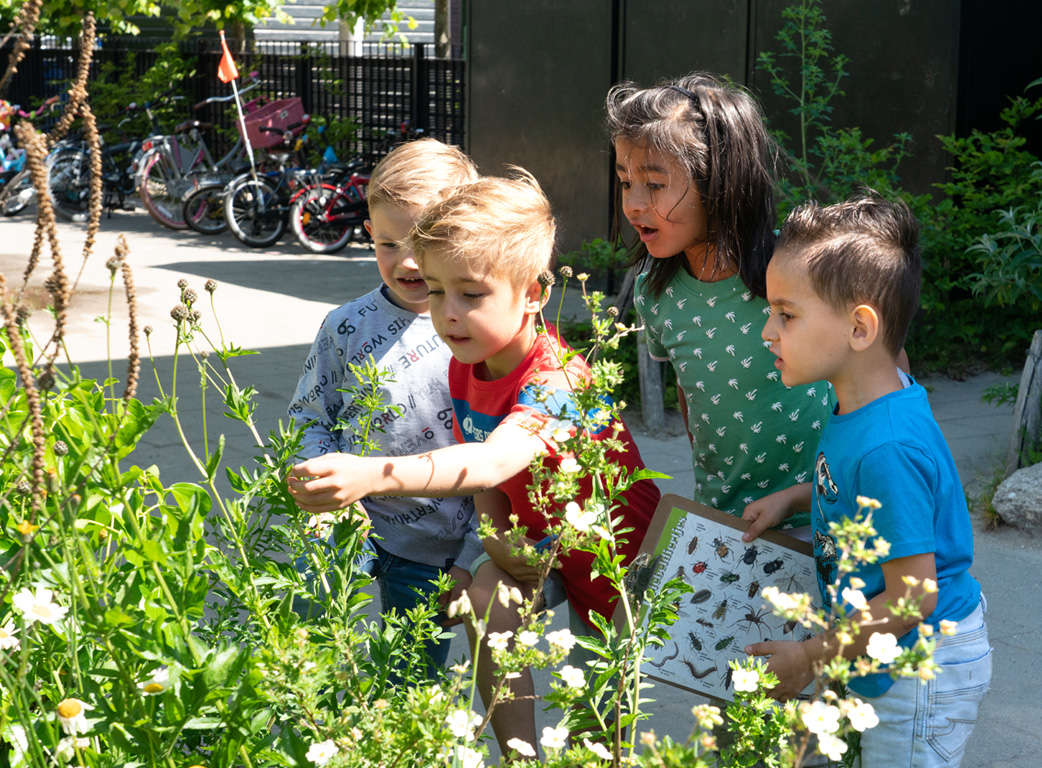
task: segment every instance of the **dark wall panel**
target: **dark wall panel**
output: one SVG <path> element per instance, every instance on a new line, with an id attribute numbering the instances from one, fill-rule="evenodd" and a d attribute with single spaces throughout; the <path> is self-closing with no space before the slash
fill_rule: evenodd
<path id="1" fill-rule="evenodd" d="M 904 161 L 899 168 L 903 186 L 917 193 L 930 192 L 932 182 L 943 180 L 947 161 L 935 136 L 954 131 L 957 86 L 960 0 L 934 0 L 914 3 L 907 0 L 877 0 L 862 2 L 832 0 L 824 3 L 827 28 L 831 30 L 834 52 L 846 55 L 850 60 L 846 67 L 849 75 L 841 81 L 846 95 L 835 98 L 832 122 L 835 127 L 861 126 L 863 137 L 874 139 L 873 149 L 892 143 L 895 133 L 906 132 L 912 134 L 914 157 Z M 754 46 L 757 51 L 781 51 L 775 36 L 783 23 L 782 12 L 789 3 L 784 0 L 758 0 L 754 23 Z M 765 111 L 795 139 L 799 127 L 786 113 L 792 105 L 773 95 L 766 74 L 756 71 L 751 82 L 765 105 Z M 788 64 L 791 80 L 797 83 L 796 62 Z"/>
<path id="2" fill-rule="evenodd" d="M 623 32 L 624 36 L 622 71 L 625 77 L 644 86 L 650 86 L 663 79 L 672 79 L 696 70 L 727 74 L 736 82 L 745 83 L 747 75 L 747 46 L 750 0 L 728 0 L 720 2 L 663 2 L 659 0 L 627 0 L 623 6 L 624 20 Z"/>
<path id="3" fill-rule="evenodd" d="M 609 159 L 605 150 L 602 104 L 611 81 L 612 2 L 527 1 L 506 3 L 473 1 L 468 4 L 469 76 L 468 150 L 484 174 L 505 175 L 504 164 L 520 165 L 534 174 L 548 195 L 559 220 L 559 245 L 565 250 L 576 249 L 582 240 L 604 235 L 608 212 Z"/>

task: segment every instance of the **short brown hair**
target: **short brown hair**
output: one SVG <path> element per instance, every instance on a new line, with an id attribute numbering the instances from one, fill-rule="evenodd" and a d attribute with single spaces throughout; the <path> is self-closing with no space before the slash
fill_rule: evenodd
<path id="1" fill-rule="evenodd" d="M 548 201 L 534 177 L 523 169 L 515 168 L 516 175 L 512 178 L 484 177 L 475 182 L 451 190 L 440 200 L 430 205 L 416 222 L 405 243 L 413 252 L 422 272 L 424 259 L 433 254 L 474 265 L 487 274 L 505 278 L 519 291 L 552 266 L 556 229 L 556 223 Z"/>
<path id="2" fill-rule="evenodd" d="M 921 259 L 918 241 L 918 222 L 904 201 L 888 201 L 870 193 L 853 197 L 845 202 L 825 207 L 812 203 L 795 208 L 784 221 L 773 258 L 797 258 L 805 262 L 812 287 L 820 298 L 838 311 L 846 311 L 855 305 L 866 304 L 874 308 L 881 316 L 883 342 L 889 352 L 896 357 L 904 346 L 907 332 L 918 306 L 921 283 Z"/>
<path id="3" fill-rule="evenodd" d="M 443 190 L 473 181 L 478 178 L 476 167 L 472 160 L 457 148 L 432 138 L 423 138 L 400 145 L 394 149 L 376 165 L 370 177 L 367 192 L 369 206 L 389 205 L 399 209 L 424 208 L 438 196 Z"/>

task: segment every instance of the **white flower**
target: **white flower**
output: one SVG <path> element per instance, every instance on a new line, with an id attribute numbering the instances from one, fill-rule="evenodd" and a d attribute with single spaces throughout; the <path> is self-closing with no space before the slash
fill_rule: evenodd
<path id="1" fill-rule="evenodd" d="M 473 739 L 474 735 L 474 730 L 481 722 L 482 718 L 465 710 L 459 709 L 449 714 L 445 721 L 450 731 L 455 737 L 467 740 Z"/>
<path id="2" fill-rule="evenodd" d="M 450 603 L 447 609 L 447 614 L 449 618 L 454 618 L 457 614 L 464 615 L 472 612 L 472 605 L 469 596 L 465 590 L 464 590 L 458 599 Z"/>
<path id="3" fill-rule="evenodd" d="M 483 755 L 473 748 L 463 745 L 456 746 L 456 755 L 462 768 L 481 768 L 483 765 Z"/>
<path id="4" fill-rule="evenodd" d="M 507 648 L 509 639 L 513 636 L 513 631 L 507 631 L 505 632 L 495 632 L 489 633 L 487 642 L 489 647 L 494 650 L 504 650 Z"/>
<path id="5" fill-rule="evenodd" d="M 509 608 L 510 592 L 508 587 L 501 582 L 497 586 L 497 598 L 503 608 Z"/>
<path id="6" fill-rule="evenodd" d="M 577 460 L 573 458 L 564 458 L 560 460 L 559 468 L 562 473 L 569 474 L 573 474 L 580 471 L 581 467 Z"/>
<path id="7" fill-rule="evenodd" d="M 560 674 L 563 681 L 571 688 L 580 688 L 584 687 L 585 681 L 585 677 L 583 671 L 571 665 L 567 665 L 561 669 Z"/>
<path id="8" fill-rule="evenodd" d="M 897 658 L 901 651 L 896 638 L 892 633 L 873 633 L 870 638 L 867 647 L 867 652 L 870 657 L 877 660 L 883 664 L 889 664 Z"/>
<path id="9" fill-rule="evenodd" d="M 742 692 L 756 692 L 759 679 L 759 673 L 755 670 L 735 669 L 732 674 L 732 680 L 735 691 Z"/>
<path id="10" fill-rule="evenodd" d="M 557 647 L 566 651 L 570 651 L 576 644 L 576 639 L 569 629 L 561 629 L 547 633 L 546 638 L 551 645 Z"/>
<path id="11" fill-rule="evenodd" d="M 16 631 L 13 621 L 9 620 L 4 626 L 0 627 L 0 650 L 17 650 L 20 646 L 20 639 L 15 635 Z"/>
<path id="12" fill-rule="evenodd" d="M 790 611 L 794 610 L 798 607 L 798 603 L 793 596 L 783 592 L 774 586 L 764 587 L 761 593 L 762 597 L 780 611 Z"/>
<path id="13" fill-rule="evenodd" d="M 562 749 L 566 747 L 569 731 L 563 727 L 555 728 L 547 726 L 543 730 L 540 742 L 545 749 Z"/>
<path id="14" fill-rule="evenodd" d="M 536 752 L 532 745 L 525 741 L 519 738 L 512 738 L 507 742 L 507 746 L 511 749 L 515 750 L 519 755 L 527 757 L 536 757 Z"/>
<path id="15" fill-rule="evenodd" d="M 518 587 L 512 587 L 509 592 L 510 600 L 516 604 L 520 605 L 523 601 L 523 597 Z"/>
<path id="16" fill-rule="evenodd" d="M 87 733 L 90 729 L 90 725 L 86 718 L 85 712 L 94 708 L 94 707 L 76 698 L 68 698 L 63 700 L 58 704 L 56 716 L 66 734 L 73 737 Z"/>
<path id="17" fill-rule="evenodd" d="M 601 743 L 592 742 L 588 739 L 584 738 L 583 741 L 584 746 L 600 759 L 608 761 L 612 760 L 612 755 Z"/>
<path id="18" fill-rule="evenodd" d="M 881 508 L 881 504 L 879 501 L 863 495 L 859 495 L 856 499 L 859 507 L 877 510 Z"/>
<path id="19" fill-rule="evenodd" d="M 568 523 L 581 532 L 587 532 L 590 528 L 598 519 L 598 512 L 595 505 L 589 504 L 585 511 L 574 501 L 568 503 L 565 508 L 565 518 Z"/>
<path id="20" fill-rule="evenodd" d="M 858 611 L 863 611 L 868 607 L 868 603 L 863 593 L 858 589 L 853 589 L 848 587 L 843 589 L 841 595 L 843 600 L 853 608 Z"/>
<path id="21" fill-rule="evenodd" d="M 81 738 L 70 736 L 66 736 L 59 741 L 55 751 L 55 756 L 59 761 L 67 763 L 75 757 L 75 752 L 76 748 L 82 750 L 90 747 L 90 740 L 86 738 Z"/>
<path id="22" fill-rule="evenodd" d="M 48 625 L 60 620 L 64 617 L 69 609 L 53 602 L 53 591 L 42 586 L 37 586 L 35 594 L 28 589 L 24 589 L 12 597 L 12 604 L 24 614 L 27 622 L 31 623 L 35 621 Z"/>
<path id="23" fill-rule="evenodd" d="M 534 647 L 537 643 L 539 639 L 539 635 L 535 632 L 530 630 L 524 630 L 518 634 L 518 643 L 527 647 Z"/>
<path id="24" fill-rule="evenodd" d="M 955 635 L 957 630 L 957 622 L 949 620 L 940 620 L 940 631 L 942 635 L 951 636 Z M 2 631 L 0 631 L 0 638 L 2 638 Z"/>
<path id="25" fill-rule="evenodd" d="M 842 759 L 842 755 L 847 751 L 847 745 L 844 740 L 832 734 L 818 734 L 818 749 L 820 753 L 826 756 L 832 761 L 838 762 Z"/>
<path id="26" fill-rule="evenodd" d="M 808 707 L 804 708 L 802 718 L 804 725 L 813 733 L 817 734 L 820 738 L 825 735 L 832 734 L 838 730 L 841 711 L 836 706 L 827 704 L 822 701 L 816 701 Z"/>
<path id="27" fill-rule="evenodd" d="M 853 728 L 860 732 L 873 728 L 879 723 L 879 719 L 874 710 L 872 705 L 859 699 L 855 699 L 853 706 L 847 714 L 849 720 Z"/>
<path id="28" fill-rule="evenodd" d="M 139 688 L 147 695 L 154 695 L 164 692 L 169 686 L 170 671 L 168 667 L 161 667 L 153 673 L 149 679 L 139 684 Z"/>
<path id="29" fill-rule="evenodd" d="M 321 766 L 326 764 L 339 753 L 339 749 L 333 740 L 325 740 L 325 741 L 313 744 L 308 750 L 305 757 L 316 765 Z"/>
<path id="30" fill-rule="evenodd" d="M 572 422 L 565 420 L 555 422 L 552 434 L 553 440 L 558 443 L 563 443 L 570 439 L 572 435 L 573 426 Z"/>

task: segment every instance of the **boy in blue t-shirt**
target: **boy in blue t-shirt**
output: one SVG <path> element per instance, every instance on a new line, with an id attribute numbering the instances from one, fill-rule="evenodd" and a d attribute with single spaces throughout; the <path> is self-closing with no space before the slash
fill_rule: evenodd
<path id="1" fill-rule="evenodd" d="M 777 358 L 775 363 L 787 387 L 827 379 L 834 387 L 838 404 L 818 444 L 814 481 L 775 493 L 748 507 L 743 517 L 752 522 L 744 538 L 750 540 L 800 509 L 811 509 L 819 585 L 826 610 L 831 606 L 827 587 L 837 579 L 836 546 L 827 524 L 856 516 L 859 496 L 874 498 L 882 504 L 873 514 L 873 527 L 891 546 L 886 559 L 842 577 L 841 589 L 859 577 L 874 623 L 842 651 L 850 660 L 864 655 L 872 635 L 890 633 L 906 648 L 916 641 L 918 620 L 893 617 L 885 606 L 906 595 L 905 577 L 915 577 L 923 620 L 953 633 L 938 638 L 934 658 L 941 668 L 936 678 L 928 681 L 877 674 L 851 680 L 849 689 L 870 700 L 880 723 L 861 735 L 862 765 L 867 768 L 882 766 L 959 766 L 991 676 L 991 651 L 983 618 L 984 603 L 978 582 L 968 573 L 972 560 L 972 528 L 958 472 L 920 384 L 900 380 L 895 363 L 919 300 L 921 270 L 916 219 L 903 203 L 889 203 L 873 196 L 823 208 L 813 204 L 797 208 L 786 220 L 767 272 L 767 296 L 772 313 L 762 333 Z M 769 667 L 781 680 L 772 695 L 782 700 L 794 697 L 811 682 L 815 665 L 836 655 L 838 644 L 829 632 L 801 642 L 760 642 L 745 649 L 751 656 L 769 656 Z M 935 592 L 923 587 L 935 582 Z"/>

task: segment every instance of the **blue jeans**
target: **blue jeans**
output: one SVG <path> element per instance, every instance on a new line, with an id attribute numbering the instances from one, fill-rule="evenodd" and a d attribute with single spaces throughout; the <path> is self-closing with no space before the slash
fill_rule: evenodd
<path id="1" fill-rule="evenodd" d="M 452 562 L 447 562 L 444 568 L 429 565 L 401 558 L 387 551 L 371 536 L 363 544 L 354 562 L 356 570 L 374 579 L 380 584 L 381 612 L 384 616 L 393 610 L 401 617 L 420 604 L 426 604 L 430 596 L 436 592 L 435 581 L 452 566 Z M 444 667 L 448 660 L 451 638 L 447 636 L 439 641 L 430 641 L 425 644 L 425 649 L 432 666 Z M 321 608 L 317 611 L 305 601 L 300 601 L 293 607 L 302 615 L 320 615 Z M 343 556 L 341 552 L 333 552 L 332 537 L 326 541 L 315 542 L 327 547 L 334 556 Z M 297 570 L 303 573 L 309 564 L 303 556 L 296 563 Z M 445 615 L 441 612 L 432 619 L 437 625 L 445 619 Z M 306 578 L 311 584 L 316 576 L 308 572 Z"/>
<path id="2" fill-rule="evenodd" d="M 933 659 L 941 667 L 935 679 L 923 683 L 917 678 L 898 678 L 887 692 L 869 700 L 880 720 L 879 725 L 864 732 L 861 739 L 862 768 L 913 766 L 917 768 L 957 768 L 961 763 L 966 745 L 976 723 L 980 703 L 990 686 L 992 670 L 992 653 L 984 620 L 986 604 L 982 595 L 980 606 L 966 618 L 958 622 L 955 635 L 938 637 Z"/>

